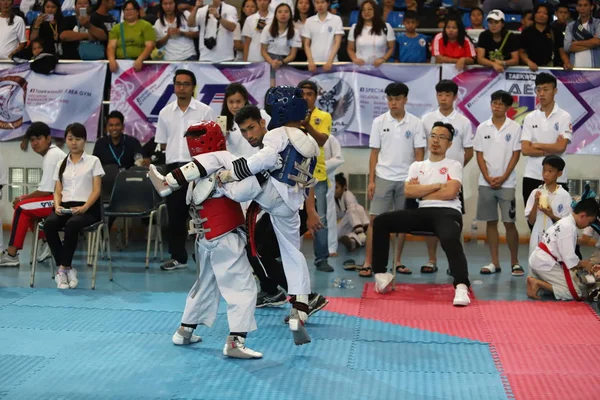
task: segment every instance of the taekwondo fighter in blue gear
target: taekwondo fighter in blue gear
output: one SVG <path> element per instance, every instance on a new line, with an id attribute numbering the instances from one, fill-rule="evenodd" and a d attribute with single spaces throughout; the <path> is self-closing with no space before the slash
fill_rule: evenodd
<path id="1" fill-rule="evenodd" d="M 239 183 L 218 185 L 216 174 L 203 179 L 198 176 L 193 180 L 180 169 L 175 169 L 168 176 L 180 183 L 190 181 L 187 196 L 191 216 L 190 233 L 196 235 L 195 247 L 198 272 L 198 278 L 188 295 L 180 326 L 171 339 L 175 345 L 185 345 L 201 341 L 200 337 L 192 333 L 199 323 L 211 327 L 216 319 L 219 301 L 222 294 L 227 304 L 227 316 L 230 331 L 223 350 L 225 356 L 244 359 L 261 358 L 262 354 L 245 346 L 246 335 L 257 328 L 254 314 L 257 295 L 257 289 L 246 251 L 245 219 L 239 202 L 254 199 L 261 191 L 260 184 L 266 182 L 268 174 L 259 174 L 254 178 Z M 214 121 L 195 123 L 187 129 L 186 138 L 190 154 L 194 156 L 225 150 L 225 138 L 219 126 Z M 169 187 L 164 185 L 165 178 L 151 164 L 149 176 L 162 197 L 169 195 L 176 186 Z"/>
<path id="2" fill-rule="evenodd" d="M 266 96 L 266 110 L 272 117 L 268 132 L 251 138 L 247 137 L 250 144 L 261 149 L 248 159 L 241 158 L 237 159 L 229 153 L 222 151 L 194 156 L 192 162 L 182 167 L 180 178 L 170 174 L 164 177 L 164 182 L 157 181 L 155 185 L 160 192 L 160 185 L 175 188 L 187 181 L 205 177 L 223 168 L 219 173 L 219 178 L 223 184 L 243 180 L 263 171 L 271 171 L 271 176 L 263 186 L 262 191 L 254 200 L 270 215 L 281 251 L 281 255 L 292 305 L 290 313 L 289 325 L 296 345 L 310 343 L 310 338 L 304 325 L 308 317 L 308 297 L 311 292 L 310 278 L 305 257 L 300 250 L 300 238 L 298 234 L 300 225 L 299 210 L 306 198 L 306 189 L 317 183 L 312 176 L 319 151 L 318 145 L 314 139 L 301 129 L 301 123 L 306 117 L 308 108 L 300 89 L 287 86 L 270 88 Z"/>

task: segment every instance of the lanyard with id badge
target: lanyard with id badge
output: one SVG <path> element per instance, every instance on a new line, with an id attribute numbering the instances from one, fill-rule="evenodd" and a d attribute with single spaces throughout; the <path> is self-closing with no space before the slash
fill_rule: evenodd
<path id="1" fill-rule="evenodd" d="M 121 160 L 124 154 L 125 148 L 125 144 L 123 139 L 123 145 L 121 153 L 117 158 L 117 156 L 115 152 L 111 143 L 109 143 L 109 148 L 119 168 L 119 172 L 123 171 L 127 168 L 122 167 L 121 162 Z"/>

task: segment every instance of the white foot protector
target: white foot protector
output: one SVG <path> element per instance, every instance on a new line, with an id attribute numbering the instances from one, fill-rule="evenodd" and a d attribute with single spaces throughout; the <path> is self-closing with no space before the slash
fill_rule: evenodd
<path id="1" fill-rule="evenodd" d="M 305 327 L 305 320 L 302 319 L 298 310 L 292 307 L 290 314 L 289 323 L 289 327 L 293 334 L 294 341 L 296 345 L 301 345 L 306 344 L 311 342 L 311 339 Z"/>
<path id="2" fill-rule="evenodd" d="M 189 327 L 184 327 L 180 326 L 174 334 L 172 340 L 175 345 L 187 345 L 195 343 L 202 341 L 202 337 L 193 334 L 193 328 Z"/>
<path id="3" fill-rule="evenodd" d="M 466 306 L 470 304 L 470 300 L 467 286 L 464 284 L 458 284 L 456 287 L 455 292 L 455 296 L 453 301 L 453 305 L 456 306 Z"/>
<path id="4" fill-rule="evenodd" d="M 228 357 L 243 359 L 259 359 L 263 357 L 263 354 L 255 351 L 245 346 L 245 338 L 238 336 L 232 336 L 228 336 L 223 350 L 223 354 Z"/>
<path id="5" fill-rule="evenodd" d="M 388 272 L 383 273 L 378 273 L 374 275 L 375 281 L 375 292 L 382 294 L 388 293 L 391 289 L 394 278 L 392 274 Z"/>

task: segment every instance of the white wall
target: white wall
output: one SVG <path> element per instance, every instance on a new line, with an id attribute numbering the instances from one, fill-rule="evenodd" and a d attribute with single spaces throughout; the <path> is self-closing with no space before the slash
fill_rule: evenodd
<path id="1" fill-rule="evenodd" d="M 591 178 L 600 179 L 600 156 L 569 155 L 565 158 L 569 168 L 569 178 L 578 179 Z M 41 167 L 41 157 L 29 149 L 26 153 L 20 150 L 18 141 L 11 142 L 0 142 L 0 150 L 8 167 Z M 464 190 L 467 213 L 464 218 L 466 230 L 470 228 L 471 222 L 475 216 L 477 200 L 477 181 L 479 173 L 474 157 L 464 170 Z M 360 149 L 344 148 L 343 153 L 345 163 L 339 168 L 338 172 L 368 174 L 369 149 Z M 526 157 L 521 157 L 517 169 L 517 206 L 518 228 L 521 235 L 527 236 L 529 232 L 523 214 L 524 207 L 522 199 L 520 184 Z M 5 198 L 0 205 L 0 214 L 4 224 L 10 224 L 12 217 L 12 208 L 8 200 L 8 192 L 5 188 Z M 86 152 L 92 153 L 93 143 L 87 145 Z M 480 223 L 478 232 L 482 233 L 484 226 Z"/>

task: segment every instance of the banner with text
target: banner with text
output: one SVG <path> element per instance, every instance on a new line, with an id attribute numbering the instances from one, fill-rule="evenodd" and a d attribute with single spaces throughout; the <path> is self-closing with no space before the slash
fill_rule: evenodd
<path id="1" fill-rule="evenodd" d="M 141 72 L 136 72 L 132 67 L 134 61 L 119 61 L 120 67 L 119 71 L 112 75 L 112 81 L 110 99 L 110 109 L 119 111 L 124 114 L 127 133 L 138 138 L 143 143 L 151 139 L 155 134 L 155 125 L 158 120 L 159 112 L 169 103 L 176 100 L 173 83 L 174 73 L 177 69 L 186 69 L 193 72 L 197 80 L 197 84 L 195 96 L 198 100 L 212 107 L 215 112 L 219 115 L 223 105 L 225 88 L 231 83 L 235 82 L 242 83 L 247 89 L 250 95 L 249 101 L 262 108 L 264 96 L 270 85 L 270 67 L 267 63 L 233 66 L 192 63 L 152 64 L 145 65 Z"/>
<path id="2" fill-rule="evenodd" d="M 378 68 L 352 65 L 345 65 L 335 66 L 330 72 L 317 74 L 288 67 L 283 67 L 276 72 L 276 85 L 291 85 L 295 86 L 304 79 L 310 79 L 316 82 L 319 88 L 316 106 L 332 115 L 333 123 L 332 132 L 344 147 L 355 147 L 368 146 L 371 127 L 373 120 L 378 116 L 388 111 L 386 97 L 384 92 L 387 85 L 393 82 L 404 82 L 409 88 L 408 102 L 406 107 L 407 111 L 419 117 L 434 109 L 437 104 L 435 91 L 433 86 L 439 80 L 440 68 L 434 65 L 418 66 L 402 66 L 385 64 Z"/>
<path id="3" fill-rule="evenodd" d="M 442 78 L 447 79 L 453 79 L 459 86 L 457 108 L 477 126 L 491 117 L 490 104 L 490 95 L 497 90 L 506 90 L 513 96 L 514 102 L 512 107 L 509 111 L 509 117 L 521 124 L 527 114 L 534 110 L 536 106 L 535 81 L 536 73 L 524 68 L 510 68 L 500 75 L 491 69 L 483 68 L 475 68 L 460 72 L 453 65 L 445 64 L 442 68 Z M 549 72 L 557 78 L 558 84 L 558 92 L 555 99 L 557 104 L 571 115 L 574 134 L 572 142 L 566 151 L 571 154 L 585 154 L 600 155 L 600 106 L 600 71 L 579 71 L 545 70 L 539 72 Z"/>
<path id="4" fill-rule="evenodd" d="M 40 74 L 31 71 L 28 63 L 19 65 L 9 64 L 1 64 L 0 71 L 0 141 L 10 140 L 23 136 L 32 121 L 44 122 L 50 126 L 53 136 L 63 137 L 66 126 L 72 123 L 77 122 L 84 124 L 88 132 L 89 141 L 95 141 L 101 110 L 106 72 L 106 63 L 87 63 L 58 64 L 54 72 L 48 75 Z"/>

